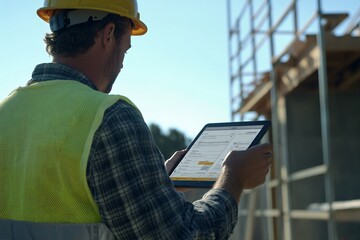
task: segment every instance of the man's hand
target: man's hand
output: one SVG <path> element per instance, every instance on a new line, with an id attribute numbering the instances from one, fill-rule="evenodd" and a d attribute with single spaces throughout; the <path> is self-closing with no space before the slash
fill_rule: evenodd
<path id="1" fill-rule="evenodd" d="M 186 154 L 187 150 L 182 150 L 180 151 L 176 151 L 169 159 L 165 161 L 165 166 L 169 175 L 170 172 L 174 167 L 177 162 Z M 188 188 L 176 188 L 176 190 L 181 192 L 185 192 L 191 190 Z"/>
<path id="2" fill-rule="evenodd" d="M 182 150 L 180 151 L 176 151 L 169 159 L 165 161 L 165 166 L 169 175 L 170 172 L 174 167 L 177 162 L 186 154 L 187 150 Z"/>
<path id="3" fill-rule="evenodd" d="M 223 189 L 228 192 L 239 202 L 240 195 L 243 189 L 251 189 L 256 187 L 264 182 L 267 175 L 271 166 L 272 159 L 272 149 L 270 144 L 263 144 L 252 147 L 245 151 L 231 151 L 226 157 L 223 163 L 222 171 L 220 176 L 213 188 Z"/>

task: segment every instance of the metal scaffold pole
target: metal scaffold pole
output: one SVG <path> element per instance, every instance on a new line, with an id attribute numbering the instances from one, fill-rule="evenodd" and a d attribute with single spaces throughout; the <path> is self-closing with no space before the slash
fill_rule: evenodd
<path id="1" fill-rule="evenodd" d="M 320 56 L 320 64 L 318 72 L 319 82 L 320 113 L 322 141 L 323 162 L 327 167 L 327 171 L 325 175 L 325 190 L 326 200 L 329 206 L 329 217 L 327 222 L 328 228 L 328 240 L 337 240 L 337 236 L 336 225 L 334 221 L 334 216 L 332 206 L 334 200 L 333 181 L 333 171 L 331 161 L 331 155 L 330 151 L 331 147 L 330 137 L 329 114 L 328 86 L 327 75 L 326 45 L 325 44 L 324 23 L 322 17 L 322 13 L 321 0 L 317 0 L 318 10 L 318 18 L 319 30 L 317 38 L 317 43 L 319 48 Z"/>

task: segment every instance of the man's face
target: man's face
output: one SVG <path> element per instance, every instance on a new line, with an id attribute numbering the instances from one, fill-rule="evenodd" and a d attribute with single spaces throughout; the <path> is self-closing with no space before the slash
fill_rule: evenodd
<path id="1" fill-rule="evenodd" d="M 105 91 L 107 93 L 109 93 L 118 75 L 123 67 L 123 62 L 125 57 L 125 53 L 130 49 L 131 45 L 131 30 L 130 25 L 129 27 L 123 35 L 116 42 L 113 46 L 112 54 L 109 57 L 107 61 L 107 68 L 106 73 L 108 80 L 108 85 Z"/>

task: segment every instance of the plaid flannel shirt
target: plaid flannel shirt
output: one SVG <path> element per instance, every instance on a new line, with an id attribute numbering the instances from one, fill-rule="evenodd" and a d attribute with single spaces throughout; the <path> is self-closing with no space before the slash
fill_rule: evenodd
<path id="1" fill-rule="evenodd" d="M 99 209 L 103 221 L 114 234 L 117 239 L 227 239 L 233 230 L 237 219 L 237 205 L 234 199 L 226 192 L 222 190 L 211 190 L 200 200 L 193 203 L 187 202 L 183 195 L 175 190 L 164 166 L 164 158 L 158 149 L 150 132 L 139 112 L 126 102 L 120 100 L 105 111 L 102 123 L 95 133 L 88 162 L 87 173 L 88 184 Z M 97 87 L 82 74 L 64 65 L 53 63 L 47 63 L 36 66 L 31 79 L 28 84 L 56 79 L 80 81 L 97 91 Z"/>

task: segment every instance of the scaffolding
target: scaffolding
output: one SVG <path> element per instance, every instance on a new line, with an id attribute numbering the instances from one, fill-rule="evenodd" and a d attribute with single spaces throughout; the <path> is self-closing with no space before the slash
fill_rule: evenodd
<path id="1" fill-rule="evenodd" d="M 331 240 L 344 239 L 360 239 L 360 194 L 334 194 L 339 191 L 339 182 L 352 184 L 354 191 L 359 191 L 359 184 L 348 179 L 337 172 L 342 163 L 334 146 L 348 137 L 333 134 L 335 128 L 333 124 L 340 113 L 348 114 L 359 106 L 360 98 L 360 2 L 351 7 L 352 16 L 347 11 L 331 13 L 323 10 L 329 1 L 265 0 L 227 0 L 229 39 L 229 61 L 231 117 L 233 121 L 261 119 L 270 119 L 272 123 L 272 130 L 268 137 L 274 148 L 274 162 L 271 173 L 263 187 L 244 193 L 239 209 L 239 219 L 242 223 L 238 224 L 232 239 L 282 239 L 286 240 L 297 239 L 327 239 Z M 303 156 L 302 152 L 296 152 L 297 137 L 312 141 L 316 139 L 309 152 L 314 160 L 304 163 L 295 154 Z M 294 129 L 293 125 L 302 126 L 318 126 L 319 130 L 309 131 L 308 136 Z M 349 163 L 359 170 L 360 157 L 349 155 Z M 306 204 L 301 198 L 302 191 L 314 196 L 316 202 L 309 200 Z M 309 113 L 308 120 L 293 111 L 294 107 L 304 108 L 304 112 Z M 349 152 L 358 153 L 360 138 L 350 136 L 356 143 Z M 319 186 L 318 191 L 304 189 L 304 182 Z M 333 110 L 338 102 L 344 105 L 344 109 L 354 109 L 345 111 Z M 346 21 L 348 25 L 339 32 L 339 26 Z M 300 122 L 314 120 L 319 123 L 312 124 Z M 356 113 L 354 122 L 359 121 L 360 113 Z M 355 127 L 354 131 L 360 135 L 360 129 Z M 308 237 L 303 231 L 310 231 Z"/>

